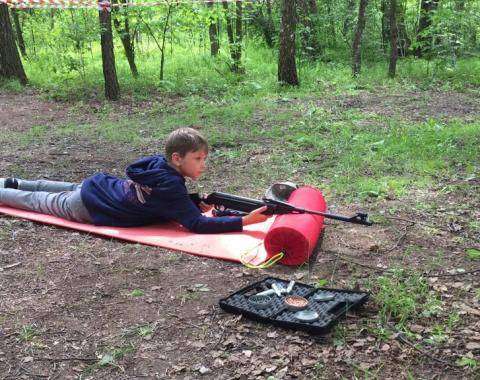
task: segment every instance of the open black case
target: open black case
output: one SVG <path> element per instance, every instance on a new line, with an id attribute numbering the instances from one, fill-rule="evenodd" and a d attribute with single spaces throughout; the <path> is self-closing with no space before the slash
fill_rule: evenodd
<path id="1" fill-rule="evenodd" d="M 249 297 L 271 288 L 273 282 L 286 288 L 289 282 L 278 278 L 268 277 L 263 280 L 249 285 L 219 301 L 220 308 L 230 313 L 241 314 L 250 319 L 272 324 L 281 327 L 306 331 L 312 334 L 321 334 L 326 332 L 341 318 L 350 310 L 358 308 L 367 301 L 369 294 L 365 292 L 339 289 L 319 288 L 309 285 L 296 282 L 290 294 L 306 298 L 309 302 L 307 309 L 316 311 L 320 317 L 315 321 L 309 322 L 299 321 L 295 316 L 296 311 L 289 310 L 284 303 L 285 296 L 272 295 L 272 302 L 266 307 L 257 307 L 249 301 Z M 324 301 L 315 301 L 313 297 L 334 296 L 334 300 Z"/>

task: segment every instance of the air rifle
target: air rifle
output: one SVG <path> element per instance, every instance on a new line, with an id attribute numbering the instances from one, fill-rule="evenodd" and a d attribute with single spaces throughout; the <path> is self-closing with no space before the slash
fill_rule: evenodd
<path id="1" fill-rule="evenodd" d="M 309 210 L 304 208 L 296 207 L 286 202 L 274 199 L 264 198 L 262 200 L 258 200 L 247 198 L 220 192 L 214 192 L 201 199 L 206 204 L 214 205 L 217 210 L 223 210 L 227 209 L 237 211 L 236 215 L 245 215 L 250 212 L 263 206 L 267 206 L 267 210 L 263 213 L 267 215 L 294 214 L 309 214 L 320 215 L 326 218 L 347 222 L 369 226 L 374 224 L 368 220 L 368 214 L 364 213 L 358 213 L 353 216 L 343 216 L 319 211 Z"/>

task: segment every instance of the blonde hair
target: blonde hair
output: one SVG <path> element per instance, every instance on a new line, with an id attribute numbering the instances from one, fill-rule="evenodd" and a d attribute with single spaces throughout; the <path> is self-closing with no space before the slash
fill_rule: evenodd
<path id="1" fill-rule="evenodd" d="M 201 133 L 194 129 L 189 127 L 185 127 L 174 130 L 170 133 L 166 140 L 165 145 L 165 154 L 168 161 L 172 161 L 171 160 L 173 153 L 177 153 L 183 158 L 188 152 L 192 152 L 200 150 L 205 150 L 203 151 L 208 152 L 208 143 Z"/>

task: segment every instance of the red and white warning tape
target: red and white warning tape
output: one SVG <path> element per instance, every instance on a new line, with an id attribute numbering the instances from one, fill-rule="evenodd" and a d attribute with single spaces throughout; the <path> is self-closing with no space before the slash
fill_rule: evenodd
<path id="1" fill-rule="evenodd" d="M 28 9 L 32 8 L 37 9 L 55 8 L 59 9 L 76 8 L 94 8 L 101 10 L 111 11 L 112 7 L 118 8 L 125 7 L 143 7 L 165 5 L 190 4 L 220 3 L 225 2 L 234 3 L 238 1 L 245 3 L 253 3 L 257 1 L 253 0 L 172 0 L 164 0 L 148 2 L 138 2 L 112 3 L 107 0 L 96 1 L 92 0 L 0 0 L 0 4 L 7 4 L 8 7 L 19 9 Z"/>

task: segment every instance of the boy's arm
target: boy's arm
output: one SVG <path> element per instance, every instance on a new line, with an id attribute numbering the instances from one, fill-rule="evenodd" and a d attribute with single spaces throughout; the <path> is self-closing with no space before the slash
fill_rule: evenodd
<path id="1" fill-rule="evenodd" d="M 243 231 L 243 223 L 241 217 L 207 217 L 203 215 L 193 201 L 192 201 L 187 193 L 180 195 L 171 201 L 170 211 L 168 212 L 169 218 L 178 222 L 192 232 L 209 234 L 213 233 L 234 232 Z"/>

